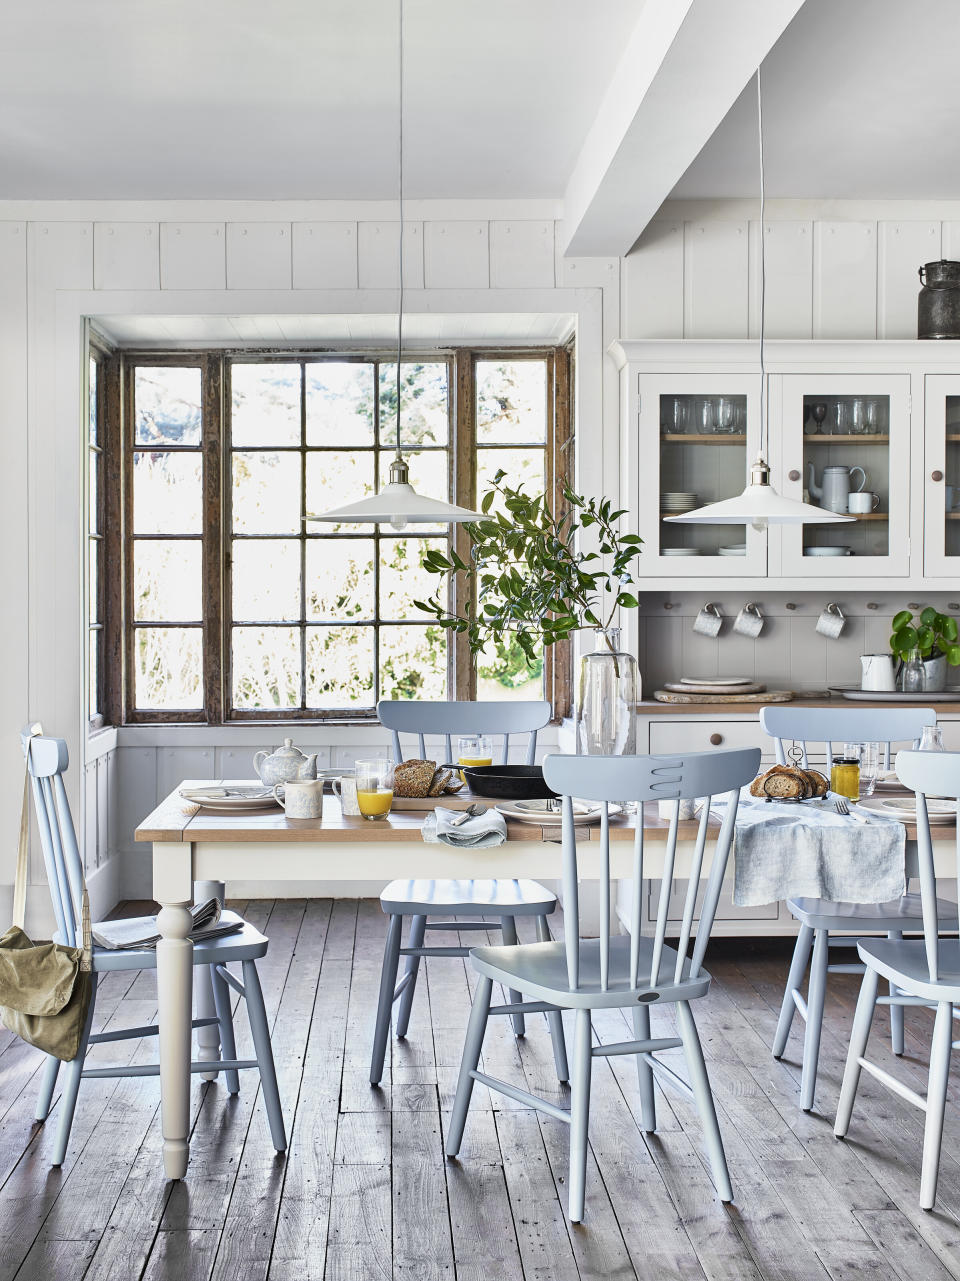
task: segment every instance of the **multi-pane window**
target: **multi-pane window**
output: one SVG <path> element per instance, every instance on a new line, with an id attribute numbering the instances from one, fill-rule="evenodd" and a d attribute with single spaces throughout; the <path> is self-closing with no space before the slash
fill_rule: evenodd
<path id="1" fill-rule="evenodd" d="M 103 475 L 104 446 L 102 432 L 104 389 L 100 374 L 102 357 L 98 351 L 91 350 L 88 361 L 88 387 L 86 432 L 88 473 L 87 530 L 88 670 L 88 717 L 91 725 L 97 726 L 103 722 L 104 664 L 105 643 L 104 630 L 104 578 L 103 573 L 104 553 L 104 492 Z"/>
<path id="2" fill-rule="evenodd" d="M 397 366 L 389 357 L 285 354 L 268 357 L 207 353 L 192 356 L 126 357 L 124 586 L 126 666 L 123 713 L 127 720 L 220 720 L 370 717 L 379 698 L 540 697 L 545 685 L 544 663 L 528 670 L 517 647 L 501 645 L 473 665 L 464 640 L 440 628 L 413 604 L 431 594 L 436 581 L 420 567 L 423 551 L 466 536 L 449 526 L 314 523 L 306 517 L 372 495 L 385 483 L 396 446 Z M 557 353 L 491 354 L 457 351 L 401 362 L 401 444 L 417 491 L 473 506 L 499 468 L 537 493 L 556 486 Z"/>

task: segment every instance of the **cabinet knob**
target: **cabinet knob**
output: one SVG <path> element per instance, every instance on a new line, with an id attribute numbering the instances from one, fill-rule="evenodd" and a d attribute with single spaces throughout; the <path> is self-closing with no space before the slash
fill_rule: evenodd
<path id="1" fill-rule="evenodd" d="M 723 735 L 717 732 L 710 734 L 709 741 L 711 745 L 718 746 L 724 742 Z"/>
<path id="2" fill-rule="evenodd" d="M 943 472 L 940 470 L 934 470 L 931 474 L 931 480 L 935 482 L 941 482 L 943 479 Z"/>
<path id="3" fill-rule="evenodd" d="M 800 481 L 801 475 L 800 471 L 796 469 L 792 469 L 788 474 L 788 479 L 792 482 Z"/>

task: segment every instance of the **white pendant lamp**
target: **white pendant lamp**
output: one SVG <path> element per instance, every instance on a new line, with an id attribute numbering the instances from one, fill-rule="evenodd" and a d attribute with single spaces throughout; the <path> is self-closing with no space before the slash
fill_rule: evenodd
<path id="1" fill-rule="evenodd" d="M 759 66 L 756 73 L 760 170 L 760 318 L 759 333 L 760 383 L 760 447 L 757 458 L 751 466 L 749 482 L 740 495 L 679 515 L 664 517 L 665 521 L 675 523 L 749 525 L 760 530 L 772 524 L 828 524 L 849 522 L 856 517 L 831 512 L 826 509 L 779 495 L 770 482 L 770 469 L 766 461 L 765 450 L 769 437 L 769 406 L 766 391 L 765 362 L 765 184 L 764 180 L 761 72 Z"/>
<path id="2" fill-rule="evenodd" d="M 401 451 L 401 393 L 404 285 L 403 242 L 404 233 L 403 170 L 404 41 L 404 0 L 399 0 L 399 117 L 398 140 L 399 206 L 399 288 L 396 391 L 396 449 L 389 471 L 389 482 L 381 487 L 376 495 L 318 514 L 307 514 L 307 521 L 339 523 L 386 523 L 399 531 L 412 523 L 431 524 L 469 522 L 483 519 L 482 513 L 418 494 L 409 481 L 409 467 Z"/>

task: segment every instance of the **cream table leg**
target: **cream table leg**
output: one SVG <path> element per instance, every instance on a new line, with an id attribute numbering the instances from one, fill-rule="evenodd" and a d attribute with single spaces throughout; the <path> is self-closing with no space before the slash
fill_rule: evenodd
<path id="1" fill-rule="evenodd" d="M 154 896 L 161 905 L 158 921 L 160 939 L 157 945 L 157 964 L 160 1077 L 164 1169 L 168 1178 L 178 1180 L 185 1176 L 189 1158 L 189 1114 L 192 1023 L 192 995 L 193 945 L 188 936 L 192 921 L 188 908 L 192 889 L 192 846 L 188 843 L 155 843 L 153 848 Z"/>
<path id="2" fill-rule="evenodd" d="M 196 984 L 195 1003 L 197 1018 L 217 1018 L 209 967 L 201 965 L 195 977 Z M 197 1029 L 196 1034 L 198 1057 L 201 1061 L 212 1061 L 220 1058 L 220 1034 L 218 1024 L 214 1023 Z M 194 904 L 216 897 L 222 906 L 225 894 L 225 883 L 220 881 L 197 881 L 194 886 Z M 203 1073 L 203 1080 L 212 1081 L 217 1080 L 218 1072 Z"/>

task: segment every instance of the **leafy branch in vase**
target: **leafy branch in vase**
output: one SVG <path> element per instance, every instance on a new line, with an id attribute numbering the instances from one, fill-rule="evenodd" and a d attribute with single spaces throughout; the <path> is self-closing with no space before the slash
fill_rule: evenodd
<path id="1" fill-rule="evenodd" d="M 455 551 L 429 550 L 422 559 L 423 567 L 441 577 L 429 601 L 414 601 L 417 608 L 431 615 L 441 626 L 467 635 L 471 653 L 476 655 L 490 643 L 512 638 L 520 645 L 529 667 L 538 660 L 538 647 L 552 645 L 585 627 L 608 630 L 620 608 L 638 608 L 638 598 L 631 592 L 633 563 L 641 552 L 642 539 L 636 534 L 621 534 L 616 526 L 626 510 L 613 510 L 609 499 L 586 498 L 565 487 L 562 494 L 567 510 L 559 516 L 551 510 L 544 494 L 532 495 L 504 483 L 505 471 L 499 470 L 480 505 L 486 519 L 463 526 L 471 542 L 469 564 Z M 451 573 L 461 579 L 462 614 L 448 607 L 448 577 Z M 579 550 L 579 534 L 592 529 L 596 550 Z"/>

